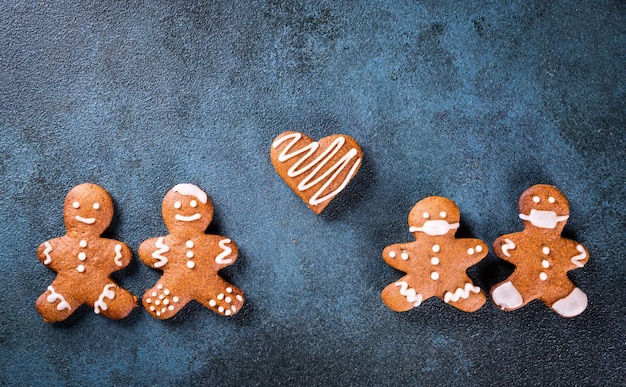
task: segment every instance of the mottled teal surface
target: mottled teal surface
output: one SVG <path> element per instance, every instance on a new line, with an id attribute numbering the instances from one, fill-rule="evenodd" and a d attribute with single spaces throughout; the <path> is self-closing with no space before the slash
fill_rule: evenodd
<path id="1" fill-rule="evenodd" d="M 0 258 L 0 385 L 548 385 L 617 385 L 626 383 L 625 205 L 626 91 L 626 5 L 625 1 L 483 2 L 404 1 L 324 2 L 113 1 L 79 2 L 4 0 L 0 7 Z M 113 277 L 138 296 L 155 283 L 160 273 L 140 263 L 135 251 L 143 240 L 166 232 L 160 214 L 160 200 L 171 186 L 185 181 L 201 186 L 210 195 L 217 210 L 209 232 L 230 236 L 240 248 L 239 260 L 222 274 L 247 293 L 245 308 L 233 318 L 220 317 L 194 303 L 169 322 L 153 319 L 140 308 L 122 321 L 111 321 L 84 308 L 62 324 L 45 324 L 33 305 L 55 275 L 35 258 L 38 244 L 64 233 L 62 202 L 70 188 L 85 181 L 105 186 L 115 200 L 116 214 L 107 236 L 126 242 L 135 253 L 131 265 Z M 386 245 L 412 240 L 405 220 L 412 205 L 427 195 L 442 195 L 455 200 L 462 212 L 461 234 L 491 242 L 500 235 L 521 230 L 516 201 L 523 190 L 536 183 L 556 184 L 569 198 L 572 213 L 564 234 L 589 247 L 590 263 L 569 275 L 589 296 L 589 309 L 574 319 L 562 319 L 538 301 L 510 314 L 498 310 L 491 301 L 474 314 L 463 313 L 434 298 L 406 314 L 392 312 L 380 300 L 381 289 L 402 275 L 384 263 L 380 253 Z M 348 133 L 362 145 L 365 159 L 358 176 L 321 216 L 315 216 L 276 175 L 269 159 L 269 147 L 276 134 L 288 130 L 300 130 L 315 138 L 335 133 Z M 468 273 L 484 291 L 505 278 L 512 268 L 491 254 Z"/>

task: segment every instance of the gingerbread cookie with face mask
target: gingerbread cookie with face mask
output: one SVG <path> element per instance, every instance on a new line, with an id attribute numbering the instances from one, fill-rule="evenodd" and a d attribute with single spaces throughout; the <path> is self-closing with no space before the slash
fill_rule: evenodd
<path id="1" fill-rule="evenodd" d="M 519 215 L 524 225 L 524 231 L 501 236 L 494 243 L 493 247 L 497 256 L 515 265 L 515 270 L 508 279 L 492 288 L 491 297 L 500 308 L 508 311 L 520 308 L 532 300 L 539 299 L 563 317 L 573 317 L 583 312 L 587 306 L 587 295 L 569 280 L 567 272 L 584 266 L 589 256 L 587 249 L 581 243 L 560 236 L 569 216 L 569 204 L 563 193 L 555 187 L 548 185 L 535 185 L 526 190 L 519 199 Z"/>
<path id="2" fill-rule="evenodd" d="M 112 319 L 120 319 L 128 315 L 137 304 L 137 298 L 129 292 L 118 285 L 110 278 L 111 273 L 120 270 L 128 265 L 133 255 L 124 243 L 111 239 L 101 238 L 102 233 L 108 228 L 113 216 L 113 201 L 107 192 L 100 186 L 86 183 L 74 187 L 66 196 L 64 207 L 64 219 L 67 231 L 66 235 L 45 242 L 39 246 L 37 253 L 39 260 L 45 265 L 57 272 L 57 277 L 42 295 L 36 300 L 36 308 L 46 322 L 58 322 L 66 319 L 82 304 L 88 304 L 97 313 Z"/>
<path id="3" fill-rule="evenodd" d="M 477 311 L 486 301 L 486 297 L 479 287 L 475 285 L 466 273 L 467 269 L 482 260 L 488 253 L 487 245 L 479 239 L 455 238 L 455 233 L 459 226 L 460 212 L 455 203 L 444 197 L 432 196 L 419 201 L 410 212 L 408 219 L 410 230 L 414 235 L 416 240 L 408 243 L 391 245 L 385 248 L 382 254 L 384 261 L 391 266 L 408 274 L 383 289 L 382 299 L 389 308 L 399 312 L 406 311 L 418 306 L 425 300 L 434 296 L 459 309 L 468 312 Z"/>
<path id="4" fill-rule="evenodd" d="M 239 311 L 244 301 L 244 296 L 242 291 L 219 276 L 219 270 L 234 263 L 238 250 L 234 242 L 228 238 L 204 233 L 213 218 L 213 205 L 205 192 L 195 185 L 189 184 L 178 184 L 165 195 L 162 206 L 162 215 L 169 234 L 144 241 L 139 248 L 140 259 L 148 266 L 162 270 L 163 274 L 155 286 L 145 292 L 142 302 L 146 310 L 153 316 L 159 319 L 167 319 L 175 315 L 191 300 L 195 300 L 222 316 L 231 316 Z"/>

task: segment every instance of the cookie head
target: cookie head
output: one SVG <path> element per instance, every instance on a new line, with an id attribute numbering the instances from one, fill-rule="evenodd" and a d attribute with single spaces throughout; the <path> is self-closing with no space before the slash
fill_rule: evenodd
<path id="1" fill-rule="evenodd" d="M 569 216 L 569 204 L 564 194 L 554 186 L 546 185 L 535 185 L 524 191 L 519 200 L 519 216 L 523 221 L 526 228 L 537 228 L 560 231 L 562 230 Z"/>
<path id="2" fill-rule="evenodd" d="M 162 204 L 162 215 L 167 228 L 172 232 L 176 230 L 191 230 L 195 232 L 204 232 L 212 220 L 213 210 L 213 205 L 205 192 L 194 184 L 178 184 L 167 193 Z"/>
<path id="3" fill-rule="evenodd" d="M 113 202 L 109 194 L 101 187 L 95 184 L 85 183 L 72 188 L 66 197 L 64 205 L 64 219 L 68 234 L 79 233 L 92 233 L 100 235 L 104 232 L 111 222 L 113 215 Z"/>
<path id="4" fill-rule="evenodd" d="M 459 209 L 454 202 L 447 198 L 436 196 L 432 196 L 424 199 L 415 204 L 409 214 L 408 221 L 411 233 L 422 233 L 431 236 L 435 236 L 448 235 L 453 237 L 459 227 L 460 215 Z"/>

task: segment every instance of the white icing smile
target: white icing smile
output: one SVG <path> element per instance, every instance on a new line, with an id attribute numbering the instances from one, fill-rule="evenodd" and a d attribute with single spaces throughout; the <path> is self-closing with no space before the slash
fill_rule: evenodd
<path id="1" fill-rule="evenodd" d="M 83 223 L 90 225 L 95 223 L 96 222 L 96 218 L 85 218 L 78 215 L 77 216 L 76 214 L 75 219 Z"/>
<path id="2" fill-rule="evenodd" d="M 424 223 L 423 227 L 410 227 L 409 232 L 423 232 L 431 236 L 436 236 L 443 235 L 447 234 L 449 230 L 457 229 L 459 226 L 458 222 L 451 224 L 444 220 L 429 220 Z"/>
<path id="3" fill-rule="evenodd" d="M 519 217 L 523 220 L 529 221 L 533 226 L 541 228 L 552 229 L 556 228 L 558 222 L 565 221 L 568 219 L 569 215 L 559 216 L 553 211 L 546 211 L 531 209 L 530 213 L 529 215 L 523 214 L 519 214 Z"/>
<path id="4" fill-rule="evenodd" d="M 186 222 L 189 222 L 197 220 L 201 218 L 201 214 L 200 213 L 196 213 L 194 214 L 189 216 L 185 216 L 178 214 L 175 215 L 175 219 L 178 220 Z"/>

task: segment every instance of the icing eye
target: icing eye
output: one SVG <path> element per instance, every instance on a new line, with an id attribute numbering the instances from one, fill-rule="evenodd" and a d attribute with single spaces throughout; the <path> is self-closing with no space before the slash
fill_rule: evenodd
<path id="1" fill-rule="evenodd" d="M 553 197 L 549 197 L 548 200 L 549 203 L 555 203 L 555 198 Z"/>
<path id="2" fill-rule="evenodd" d="M 539 203 L 541 200 L 539 196 L 533 196 L 532 200 L 533 200 L 534 203 Z"/>
<path id="3" fill-rule="evenodd" d="M 444 211 L 441 211 L 440 214 L 441 218 L 445 218 L 447 215 L 448 214 Z"/>
<path id="4" fill-rule="evenodd" d="M 428 219 L 430 216 L 428 212 L 424 212 L 423 214 L 423 218 L 426 219 Z"/>
<path id="5" fill-rule="evenodd" d="M 97 202 L 93 204 L 93 209 L 99 210 L 98 209 L 100 208 L 100 204 Z"/>
<path id="6" fill-rule="evenodd" d="M 76 201 L 77 202 L 73 202 L 72 207 L 76 209 L 80 208 L 80 203 Z"/>
<path id="7" fill-rule="evenodd" d="M 190 205 L 192 208 L 196 208 L 197 206 L 197 202 L 196 200 L 192 200 L 190 203 Z"/>
<path id="8" fill-rule="evenodd" d="M 181 205 L 180 201 L 176 201 L 174 204 L 174 208 L 179 209 L 180 209 L 182 205 Z"/>

